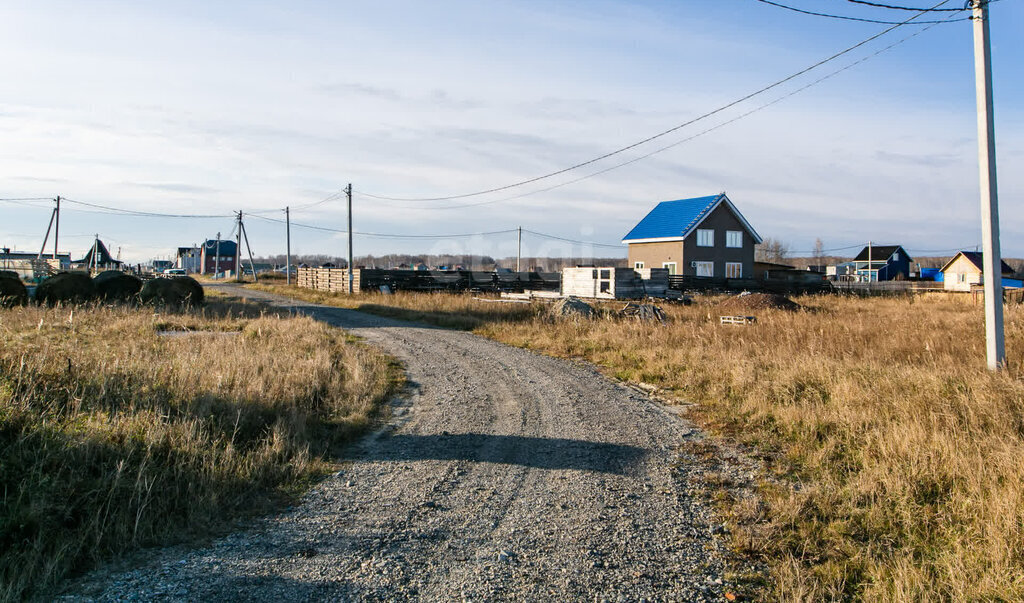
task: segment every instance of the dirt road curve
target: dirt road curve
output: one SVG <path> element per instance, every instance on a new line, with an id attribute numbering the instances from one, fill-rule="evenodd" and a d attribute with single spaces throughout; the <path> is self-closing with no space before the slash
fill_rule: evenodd
<path id="1" fill-rule="evenodd" d="M 723 600 L 720 556 L 713 535 L 713 517 L 706 505 L 686 495 L 695 471 L 681 464 L 674 447 L 693 434 L 685 423 L 635 391 L 613 383 L 588 366 L 542 356 L 467 334 L 385 319 L 353 311 L 317 306 L 256 292 L 232 289 L 234 293 L 287 306 L 353 332 L 401 359 L 411 382 L 410 394 L 396 406 L 389 426 L 353 447 L 342 472 L 318 485 L 297 507 L 255 523 L 251 529 L 218 540 L 200 550 L 171 549 L 148 557 L 140 567 L 98 570 L 77 585 L 70 599 L 307 600 Z"/>

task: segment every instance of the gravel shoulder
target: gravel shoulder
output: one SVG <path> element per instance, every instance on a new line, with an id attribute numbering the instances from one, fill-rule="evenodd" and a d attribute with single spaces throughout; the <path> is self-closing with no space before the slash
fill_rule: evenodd
<path id="1" fill-rule="evenodd" d="M 98 570 L 75 583 L 63 600 L 381 600 L 722 600 L 723 559 L 713 511 L 703 499 L 687 495 L 701 479 L 701 469 L 689 463 L 677 448 L 684 440 L 702 437 L 690 425 L 643 394 L 610 381 L 588 365 L 546 357 L 472 335 L 287 299 L 277 295 L 220 285 L 225 292 L 291 308 L 357 335 L 403 361 L 409 383 L 407 395 L 395 403 L 389 423 L 348 450 L 341 470 L 312 489 L 298 505 L 198 549 L 173 548 L 147 552 L 134 560 Z"/>

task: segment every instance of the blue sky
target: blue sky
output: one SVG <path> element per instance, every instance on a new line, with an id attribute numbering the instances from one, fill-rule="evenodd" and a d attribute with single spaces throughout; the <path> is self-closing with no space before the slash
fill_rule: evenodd
<path id="1" fill-rule="evenodd" d="M 688 121 L 881 31 L 885 26 L 808 17 L 749 0 L 650 2 L 177 2 L 9 2 L 0 11 L 0 197 L 64 197 L 92 203 L 165 213 L 228 214 L 240 207 L 280 219 L 279 207 L 315 204 L 352 182 L 356 191 L 399 197 L 441 197 L 491 188 L 555 171 Z M 907 26 L 795 81 L 653 143 L 570 174 L 503 193 L 447 202 L 388 202 L 355 196 L 355 231 L 407 234 L 471 233 L 522 227 L 571 239 L 616 243 L 657 201 L 726 192 L 762 235 L 783 239 L 795 250 L 810 250 L 817 236 L 831 249 L 872 241 L 923 251 L 975 245 L 979 240 L 976 125 L 971 23 L 944 24 L 782 102 L 636 163 L 572 184 L 516 199 L 501 199 L 558 185 L 692 136 L 778 97 L 918 30 Z M 1002 0 L 991 7 L 1003 254 L 1024 257 L 1021 199 L 1024 188 L 1024 70 L 1024 9 L 1018 0 Z M 232 228 L 231 219 L 160 219 L 88 213 L 69 203 L 62 215 L 62 249 L 84 254 L 95 232 L 130 261 L 144 261 Z M 516 237 L 507 235 L 437 240 L 356 239 L 356 254 L 421 251 L 514 254 Z M 39 249 L 51 203 L 0 204 L 0 241 L 19 249 Z M 344 235 L 294 228 L 293 252 L 343 254 Z M 284 252 L 283 226 L 253 218 L 246 223 L 256 255 Z M 883 20 L 904 15 L 836 0 L 792 0 L 791 5 Z M 344 204 L 335 200 L 294 213 L 298 223 L 344 229 Z M 618 253 L 526 236 L 524 254 Z"/>

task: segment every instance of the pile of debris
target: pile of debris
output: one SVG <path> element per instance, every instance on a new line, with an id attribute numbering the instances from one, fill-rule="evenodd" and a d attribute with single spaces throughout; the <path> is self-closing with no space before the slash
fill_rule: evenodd
<path id="1" fill-rule="evenodd" d="M 664 325 L 666 322 L 666 316 L 663 310 L 659 307 L 653 304 L 647 304 L 627 303 L 619 312 L 619 316 L 635 318 L 640 321 L 657 321 Z"/>
<path id="2" fill-rule="evenodd" d="M 766 293 L 753 293 L 745 292 L 725 300 L 718 305 L 719 309 L 735 311 L 772 310 L 798 311 L 803 307 L 783 295 Z"/>
<path id="3" fill-rule="evenodd" d="M 576 297 L 569 296 L 556 302 L 551 309 L 554 316 L 558 318 L 591 318 L 595 315 L 593 307 Z"/>

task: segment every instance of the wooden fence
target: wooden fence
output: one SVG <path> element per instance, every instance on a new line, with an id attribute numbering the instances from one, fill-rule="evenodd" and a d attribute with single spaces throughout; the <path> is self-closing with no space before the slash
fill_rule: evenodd
<path id="1" fill-rule="evenodd" d="M 547 291 L 559 291 L 560 275 L 556 273 L 516 272 L 491 272 L 456 270 L 395 270 L 356 268 L 353 272 L 353 290 L 357 293 L 363 291 L 379 291 L 383 288 L 392 291 L 471 291 L 494 292 L 522 292 L 526 290 Z M 325 291 L 348 292 L 348 271 L 343 268 L 299 268 L 296 281 L 297 286 Z"/>

